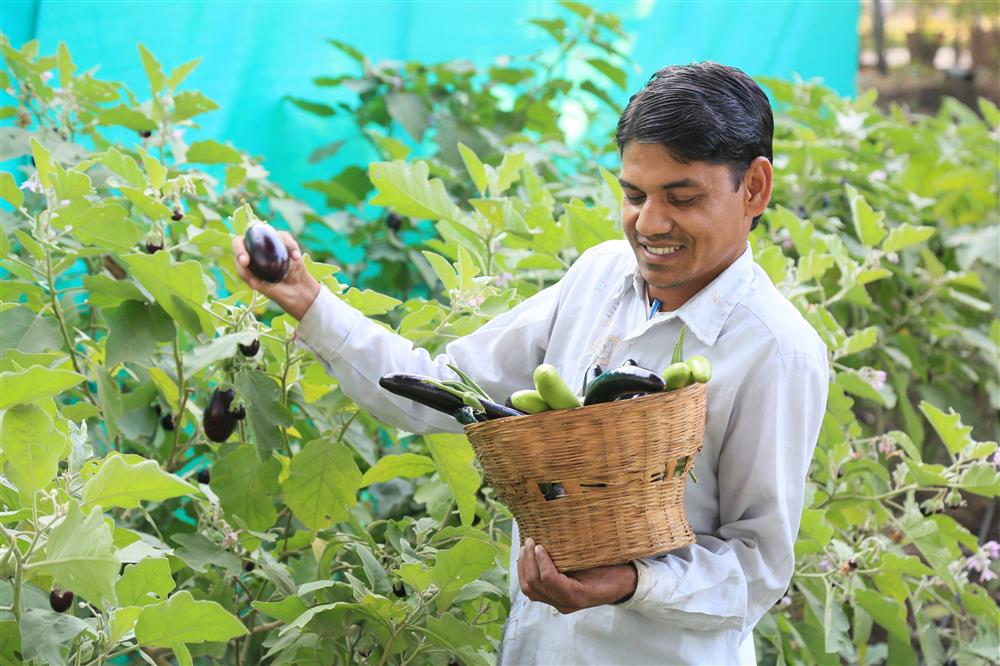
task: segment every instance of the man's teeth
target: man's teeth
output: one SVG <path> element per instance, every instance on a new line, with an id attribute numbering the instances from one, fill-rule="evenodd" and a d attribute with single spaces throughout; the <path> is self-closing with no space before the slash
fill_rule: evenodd
<path id="1" fill-rule="evenodd" d="M 681 249 L 681 246 L 669 247 L 664 247 L 658 248 L 646 246 L 646 248 L 650 253 L 658 255 L 664 255 L 671 254 Z"/>

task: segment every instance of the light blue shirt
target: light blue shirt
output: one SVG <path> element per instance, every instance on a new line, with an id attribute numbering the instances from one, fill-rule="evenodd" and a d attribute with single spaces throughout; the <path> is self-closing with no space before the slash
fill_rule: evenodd
<path id="1" fill-rule="evenodd" d="M 532 370 L 542 362 L 552 363 L 571 386 L 579 386 L 589 365 L 616 366 L 630 358 L 645 368 L 666 368 L 682 324 L 688 325 L 684 355 L 704 354 L 712 364 L 705 443 L 693 466 L 699 482 L 687 481 L 684 508 L 698 541 L 694 545 L 635 562 L 639 574 L 636 592 L 627 603 L 595 607 L 563 616 L 547 604 L 529 601 L 520 591 L 515 569 L 520 536 L 514 526 L 510 567 L 512 605 L 502 642 L 501 664 L 727 664 L 752 662 L 752 643 L 747 640 L 760 617 L 783 596 L 793 573 L 795 543 L 803 505 L 804 483 L 825 411 L 829 377 L 828 352 L 817 334 L 753 261 L 750 247 L 715 280 L 677 310 L 650 317 L 645 287 L 629 244 L 611 240 L 584 252 L 561 280 L 447 347 L 437 358 L 368 319 L 324 288 L 300 323 L 298 338 L 340 382 L 344 392 L 376 417 L 412 432 L 462 431 L 450 417 L 380 390 L 376 380 L 390 371 L 453 378 L 448 362 L 462 368 L 500 402 L 513 391 L 533 386 Z"/>

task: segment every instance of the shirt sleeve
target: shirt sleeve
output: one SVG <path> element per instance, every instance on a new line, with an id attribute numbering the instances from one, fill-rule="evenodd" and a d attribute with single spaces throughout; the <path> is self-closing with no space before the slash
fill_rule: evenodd
<path id="1" fill-rule="evenodd" d="M 340 382 L 340 387 L 355 403 L 378 419 L 414 433 L 441 432 L 462 432 L 462 426 L 445 414 L 383 390 L 377 383 L 381 375 L 394 372 L 424 375 L 441 379 L 458 379 L 446 365 L 452 364 L 464 371 L 501 403 L 511 391 L 532 385 L 532 371 L 544 356 L 557 311 L 562 282 L 558 283 L 527 299 L 508 312 L 495 318 L 474 332 L 448 344 L 443 353 L 432 358 L 426 350 L 363 315 L 324 287 L 301 321 L 296 334 L 297 343 L 314 353 L 328 372 Z"/>
<path id="2" fill-rule="evenodd" d="M 787 588 L 794 569 L 794 547 L 802 512 L 805 480 L 824 416 L 828 387 L 828 365 L 818 356 L 802 352 L 778 356 L 744 378 L 726 432 L 717 470 L 720 526 L 714 534 L 698 534 L 695 544 L 658 557 L 635 560 L 639 581 L 631 599 L 621 604 L 677 627 L 692 630 L 738 629 L 744 638 Z"/>

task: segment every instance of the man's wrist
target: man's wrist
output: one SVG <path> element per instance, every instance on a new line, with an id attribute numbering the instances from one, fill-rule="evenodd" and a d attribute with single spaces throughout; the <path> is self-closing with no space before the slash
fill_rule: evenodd
<path id="1" fill-rule="evenodd" d="M 287 307 L 283 306 L 283 309 L 296 320 L 301 322 L 317 298 L 320 292 L 322 287 L 320 283 L 314 279 L 303 288 L 301 297 L 296 298 L 292 303 L 289 303 Z"/>
<path id="2" fill-rule="evenodd" d="M 624 603 L 632 598 L 637 588 L 638 580 L 638 572 L 634 563 L 630 562 L 627 565 L 627 575 L 626 580 L 629 581 L 626 585 L 626 593 L 620 598 L 613 602 L 613 606 Z"/>

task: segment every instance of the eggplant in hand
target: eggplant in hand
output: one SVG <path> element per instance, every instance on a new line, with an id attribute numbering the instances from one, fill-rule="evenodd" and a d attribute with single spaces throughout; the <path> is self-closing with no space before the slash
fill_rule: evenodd
<path id="1" fill-rule="evenodd" d="M 233 389 L 216 389 L 212 394 L 203 414 L 203 429 L 207 437 L 214 442 L 223 442 L 227 440 L 235 429 L 238 421 L 246 417 L 245 409 L 242 405 L 235 411 L 230 409 L 235 396 Z"/>
<path id="2" fill-rule="evenodd" d="M 250 259 L 249 270 L 258 278 L 270 283 L 277 283 L 282 281 L 290 269 L 290 258 L 288 250 L 277 233 L 270 225 L 259 223 L 250 226 L 246 231 L 244 237 L 245 248 Z"/>

